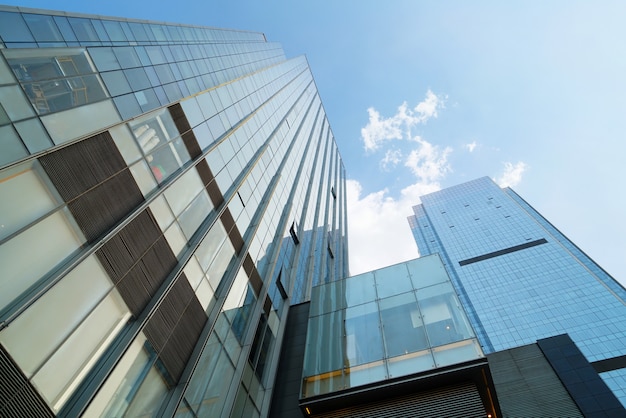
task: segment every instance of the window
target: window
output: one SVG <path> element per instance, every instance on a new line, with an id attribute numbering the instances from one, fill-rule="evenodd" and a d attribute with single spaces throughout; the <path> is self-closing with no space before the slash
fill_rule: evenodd
<path id="1" fill-rule="evenodd" d="M 90 63 L 85 50 L 80 48 L 59 50 L 51 49 L 6 50 L 5 55 L 8 62 L 33 106 L 39 114 L 43 114 L 59 111 L 105 99 L 107 96 L 99 79 Z"/>
<path id="2" fill-rule="evenodd" d="M 289 231 L 291 236 L 293 240 L 295 245 L 299 245 L 299 241 L 296 230 L 297 230 L 297 225 L 294 220 L 291 226 Z"/>

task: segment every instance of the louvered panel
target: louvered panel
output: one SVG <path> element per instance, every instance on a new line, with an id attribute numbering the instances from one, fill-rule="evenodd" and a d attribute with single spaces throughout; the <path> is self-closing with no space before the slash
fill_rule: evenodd
<path id="1" fill-rule="evenodd" d="M 68 202 L 87 190 L 111 177 L 127 167 L 109 132 L 107 131 L 38 158 L 44 169 L 64 200 Z"/>
<path id="2" fill-rule="evenodd" d="M 45 402 L 33 387 L 29 383 L 26 378 L 5 350 L 0 345 L 0 417 L 13 418 L 32 417 L 39 418 L 54 417 L 54 415 Z"/>
<path id="3" fill-rule="evenodd" d="M 529 345 L 491 354 L 488 356 L 491 372 L 501 409 L 504 417 L 531 416 L 555 416 L 582 417 L 582 415 L 536 344 Z"/>
<path id="4" fill-rule="evenodd" d="M 143 197 L 130 171 L 126 169 L 68 203 L 68 207 L 85 236 L 88 242 L 93 242 L 97 239 L 142 202 Z"/>
<path id="5" fill-rule="evenodd" d="M 161 231 L 149 209 L 147 209 L 141 213 L 99 249 L 96 253 L 104 267 L 114 283 L 118 282 L 144 254 L 162 235 Z"/>
<path id="6" fill-rule="evenodd" d="M 169 107 L 169 111 L 176 126 L 182 137 L 184 143 L 191 158 L 194 158 L 201 154 L 201 149 L 188 121 L 180 103 L 177 103 Z"/>
<path id="7" fill-rule="evenodd" d="M 184 369 L 207 319 L 206 315 L 187 280 L 183 273 L 174 285 L 144 329 L 146 336 L 157 352 L 161 361 L 174 381 L 177 382 Z"/>
<path id="8" fill-rule="evenodd" d="M 314 416 L 326 418 L 401 418 L 457 417 L 462 418 L 485 417 L 486 413 L 476 386 L 470 383 L 443 388 L 390 399 L 383 401 L 339 410 Z"/>
<path id="9" fill-rule="evenodd" d="M 129 308 L 134 315 L 139 315 L 177 263 L 177 260 L 156 222 L 149 209 L 146 209 L 98 250 L 96 254 Z"/>
<path id="10" fill-rule="evenodd" d="M 222 195 L 211 171 L 206 160 L 201 160 L 196 166 L 199 175 L 210 197 L 214 207 L 219 207 L 222 203 L 224 199 Z"/>

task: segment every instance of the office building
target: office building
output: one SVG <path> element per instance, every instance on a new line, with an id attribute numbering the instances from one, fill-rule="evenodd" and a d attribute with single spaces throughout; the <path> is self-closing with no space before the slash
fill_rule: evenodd
<path id="1" fill-rule="evenodd" d="M 1 6 L 0 17 L 0 416 L 118 416 L 242 417 L 267 416 L 290 304 L 309 299 L 312 286 L 348 276 L 345 170 L 305 57 L 286 59 L 280 45 L 269 41 L 260 33 Z"/>
<path id="2" fill-rule="evenodd" d="M 421 256 L 439 253 L 485 353 L 490 354 L 523 346 L 566 333 L 593 369 L 621 402 L 626 405 L 626 294 L 623 287 L 510 188 L 501 188 L 485 177 L 423 196 L 409 220 Z M 564 367 L 561 379 L 570 392 L 582 393 L 584 406 L 594 408 L 596 404 L 608 404 L 599 397 L 593 399 L 593 393 L 567 365 L 559 364 L 555 368 Z"/>

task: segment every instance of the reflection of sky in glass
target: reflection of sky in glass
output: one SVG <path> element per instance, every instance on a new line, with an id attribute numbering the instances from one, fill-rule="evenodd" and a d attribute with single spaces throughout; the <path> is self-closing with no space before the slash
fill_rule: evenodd
<path id="1" fill-rule="evenodd" d="M 421 372 L 482 357 L 482 352 L 439 257 L 435 255 L 414 260 L 316 287 L 312 295 L 304 370 L 304 396 L 310 396 L 384 380 L 389 378 Z"/>

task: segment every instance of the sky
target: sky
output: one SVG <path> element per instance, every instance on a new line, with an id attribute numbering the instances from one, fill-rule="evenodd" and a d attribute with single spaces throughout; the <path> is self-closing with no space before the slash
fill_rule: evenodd
<path id="1" fill-rule="evenodd" d="M 287 0 L 145 1 L 24 0 L 13 5 L 264 32 L 268 40 L 281 43 L 288 58 L 306 54 L 347 171 L 350 268 L 352 275 L 419 256 L 406 219 L 421 195 L 487 175 L 500 184 L 511 187 L 621 283 L 626 285 L 626 195 L 625 190 L 626 118 L 626 1 L 511 1 L 507 2 L 326 0 L 307 1 Z"/>

